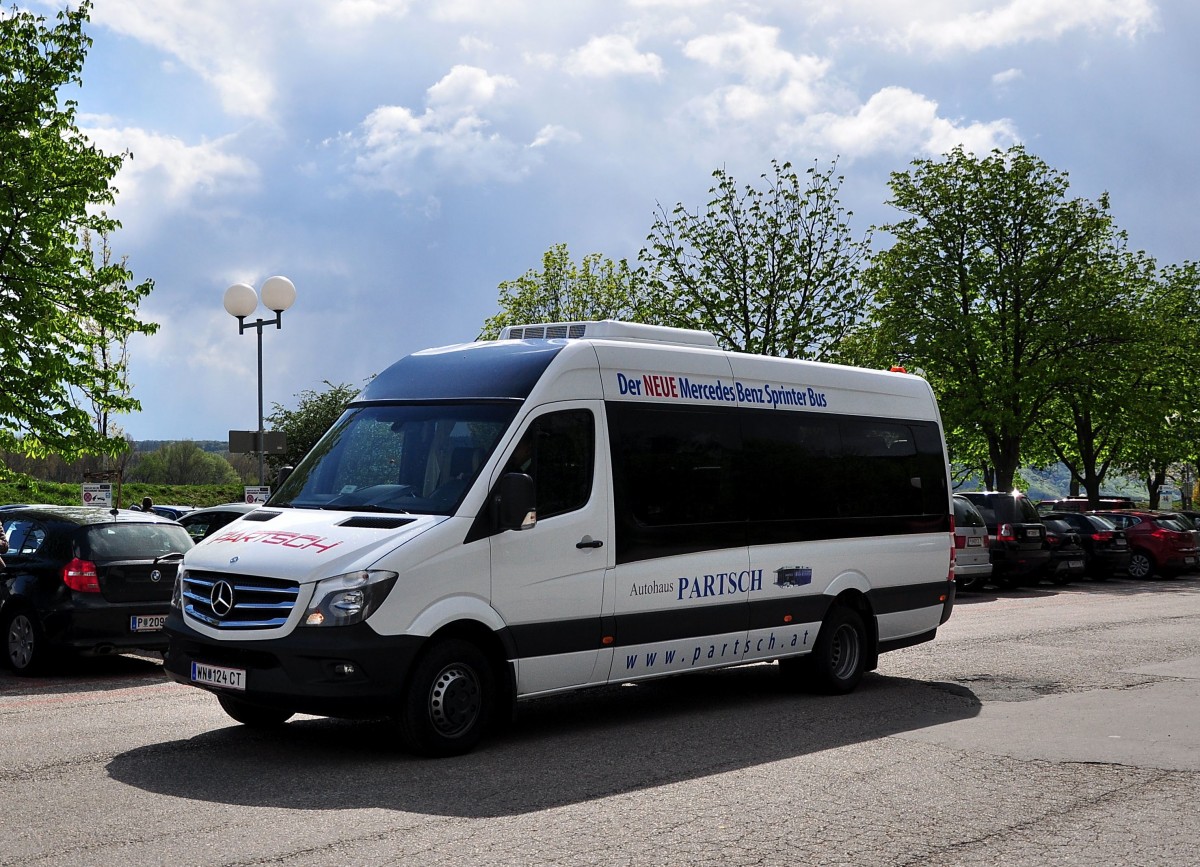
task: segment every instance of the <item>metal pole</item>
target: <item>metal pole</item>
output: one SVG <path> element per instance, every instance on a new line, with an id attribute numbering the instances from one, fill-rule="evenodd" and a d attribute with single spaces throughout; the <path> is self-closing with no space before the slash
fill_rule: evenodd
<path id="1" fill-rule="evenodd" d="M 264 320 L 258 319 L 256 323 L 257 328 L 258 356 L 258 438 L 256 443 L 259 456 L 259 486 L 265 486 L 264 460 L 265 449 L 264 444 L 264 417 L 263 394 L 263 362 L 262 349 L 263 327 Z"/>

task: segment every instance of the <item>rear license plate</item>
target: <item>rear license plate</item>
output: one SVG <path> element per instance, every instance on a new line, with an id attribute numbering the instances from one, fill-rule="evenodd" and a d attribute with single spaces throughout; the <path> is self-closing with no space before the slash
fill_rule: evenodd
<path id="1" fill-rule="evenodd" d="M 200 684 L 244 691 L 246 687 L 246 671 L 242 669 L 229 668 L 211 665 L 198 662 L 192 662 L 191 669 L 191 681 Z"/>
<path id="2" fill-rule="evenodd" d="M 1027 538 L 1038 538 L 1041 536 L 1041 532 L 1035 528 L 1026 529 L 1025 534 Z"/>
<path id="3" fill-rule="evenodd" d="M 1123 540 L 1116 540 L 1113 544 L 1115 548 L 1125 548 L 1127 543 Z"/>
<path id="4" fill-rule="evenodd" d="M 1077 568 L 1081 569 L 1084 568 L 1084 562 L 1081 560 L 1072 560 L 1068 562 L 1070 568 Z"/>
<path id="5" fill-rule="evenodd" d="M 1196 557 L 1184 557 L 1184 565 L 1194 565 L 1196 562 Z"/>
<path id="6" fill-rule="evenodd" d="M 161 631 L 164 627 L 166 615 L 139 615 L 131 616 L 130 628 L 131 632 L 148 632 Z"/>
<path id="7" fill-rule="evenodd" d="M 982 547 L 982 537 L 974 536 L 967 538 L 967 547 Z"/>

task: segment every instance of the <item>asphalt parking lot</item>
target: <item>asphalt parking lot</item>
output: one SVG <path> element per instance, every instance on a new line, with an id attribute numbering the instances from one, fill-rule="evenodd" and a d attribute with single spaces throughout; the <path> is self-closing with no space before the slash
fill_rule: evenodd
<path id="1" fill-rule="evenodd" d="M 0 864 L 135 865 L 556 864 L 1191 865 L 1200 847 L 1200 576 L 1173 580 L 1088 582 L 1004 593 L 965 594 L 935 642 L 886 655 L 856 693 L 838 699 L 794 694 L 782 688 L 773 665 L 758 665 L 638 686 L 613 687 L 527 703 L 515 726 L 469 756 L 443 761 L 417 760 L 396 749 L 389 725 L 299 718 L 269 736 L 232 724 L 208 694 L 167 682 L 154 658 L 122 657 L 88 662 L 31 682 L 0 674 L 1 754 Z"/>

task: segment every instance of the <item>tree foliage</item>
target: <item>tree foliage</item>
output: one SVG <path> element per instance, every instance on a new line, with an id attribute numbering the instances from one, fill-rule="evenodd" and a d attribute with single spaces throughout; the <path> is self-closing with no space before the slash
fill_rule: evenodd
<path id="1" fill-rule="evenodd" d="M 66 86 L 82 84 L 81 72 L 90 39 L 82 32 L 91 4 L 58 12 L 56 23 L 15 8 L 0 20 L 0 222 L 0 448 L 39 456 L 55 452 L 70 458 L 84 453 L 120 453 L 126 441 L 96 428 L 93 413 L 127 412 L 141 407 L 124 389 L 124 361 L 97 366 L 96 351 L 115 335 L 152 334 L 157 326 L 137 319 L 137 305 L 153 289 L 150 281 L 131 287 L 132 275 L 124 263 L 97 262 L 91 249 L 79 240 L 90 233 L 105 237 L 120 225 L 102 210 L 115 200 L 111 181 L 127 155 L 106 155 L 91 144 L 75 125 L 76 103 L 59 95 Z"/>
<path id="2" fill-rule="evenodd" d="M 495 339 L 505 326 L 533 323 L 616 319 L 628 321 L 647 321 L 645 286 L 638 271 L 630 268 L 626 260 L 614 262 L 595 253 L 585 255 L 578 266 L 572 261 L 566 244 L 557 244 L 544 253 L 541 271 L 531 270 L 517 279 L 500 283 L 498 303 L 500 312 L 486 320 L 480 335 L 480 339 Z"/>
<path id="3" fill-rule="evenodd" d="M 772 161 L 772 172 L 761 176 L 767 188 L 739 187 L 725 169 L 715 171 L 707 209 L 693 213 L 678 203 L 669 215 L 660 205 L 642 260 L 647 264 L 655 318 L 662 324 L 710 330 L 727 349 L 792 358 L 831 359 L 844 338 L 869 307 L 869 296 L 857 277 L 869 251 L 869 237 L 855 240 L 846 221 L 851 216 L 838 201 L 843 178 L 834 174 L 836 163 L 823 172 L 811 166 L 802 179 L 789 164 Z"/>
<path id="4" fill-rule="evenodd" d="M 879 306 L 873 320 L 880 344 L 890 346 L 907 365 L 922 368 L 938 394 L 949 440 L 958 462 L 985 468 L 995 489 L 1011 489 L 1022 460 L 1035 465 L 1053 460 L 1052 453 L 1031 433 L 1053 399 L 1078 376 L 1087 379 L 1096 353 L 1116 353 L 1129 337 L 1118 327 L 1129 278 L 1139 272 L 1122 248 L 1106 203 L 1067 198 L 1068 178 L 1017 146 L 980 159 L 957 148 L 940 160 L 917 160 L 910 171 L 891 174 L 891 204 L 909 216 L 884 228 L 896 238 L 892 247 L 876 255 L 865 277 Z"/>
<path id="5" fill-rule="evenodd" d="M 143 455 L 126 474 L 127 481 L 166 485 L 223 485 L 236 484 L 240 479 L 231 465 L 220 455 L 204 451 L 191 441 L 182 441 L 163 445 L 156 451 Z"/>
<path id="6" fill-rule="evenodd" d="M 273 404 L 273 412 L 266 418 L 272 430 L 285 432 L 287 448 L 283 455 L 270 457 L 271 466 L 276 469 L 285 465 L 295 466 L 330 428 L 361 389 L 349 384 L 334 384 L 325 380 L 326 389 L 322 391 L 310 389 L 297 394 L 297 403 L 295 409 L 288 409 L 277 403 Z"/>

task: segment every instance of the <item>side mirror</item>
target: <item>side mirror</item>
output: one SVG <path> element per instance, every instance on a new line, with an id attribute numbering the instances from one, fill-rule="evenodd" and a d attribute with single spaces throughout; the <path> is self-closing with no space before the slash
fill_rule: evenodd
<path id="1" fill-rule="evenodd" d="M 295 468 L 291 466 L 282 466 L 277 473 L 276 484 L 276 490 L 281 488 Z"/>
<path id="2" fill-rule="evenodd" d="M 500 478 L 496 487 L 494 499 L 498 526 L 502 529 L 515 530 L 531 529 L 537 522 L 534 483 L 532 477 L 523 473 L 507 473 Z"/>

